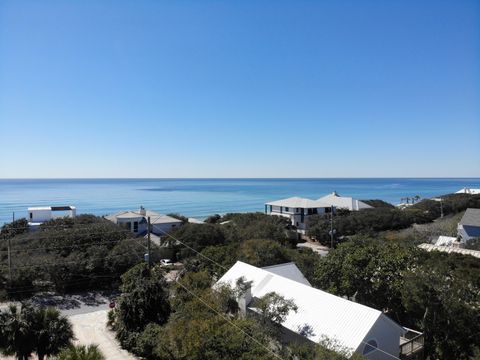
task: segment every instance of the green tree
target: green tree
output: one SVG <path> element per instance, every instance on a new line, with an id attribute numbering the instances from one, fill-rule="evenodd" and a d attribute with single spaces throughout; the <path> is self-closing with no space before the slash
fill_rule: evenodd
<path id="1" fill-rule="evenodd" d="M 163 270 L 158 266 L 150 269 L 147 264 L 141 263 L 134 267 L 122 276 L 122 284 L 121 288 L 122 294 L 118 302 L 116 313 L 116 319 L 114 327 L 117 331 L 118 338 L 125 346 L 127 342 L 132 341 L 132 333 L 142 332 L 146 325 L 150 323 L 162 324 L 166 323 L 170 314 L 170 307 Z M 130 347 L 134 346 L 130 343 Z"/>
<path id="2" fill-rule="evenodd" d="M 30 312 L 27 312 L 25 307 L 19 308 L 17 306 L 11 305 L 8 309 L 0 312 L 0 350 L 5 356 L 14 355 L 19 360 L 27 360 L 35 349 L 35 342 L 34 333 L 31 324 L 32 321 Z"/>
<path id="3" fill-rule="evenodd" d="M 401 301 L 401 294 L 404 272 L 414 266 L 416 259 L 420 253 L 416 247 L 406 244 L 385 241 L 380 239 L 358 238 L 340 245 L 337 249 L 331 250 L 328 255 L 320 260 L 315 270 L 314 285 L 331 293 L 353 299 L 365 305 L 380 309 L 384 309 L 397 319 L 403 312 L 403 307 Z"/>
<path id="4" fill-rule="evenodd" d="M 5 311 L 0 312 L 0 349 L 6 355 L 14 355 L 21 360 L 28 358 L 33 351 L 37 353 L 38 359 L 42 360 L 47 356 L 55 355 L 64 347 L 68 345 L 73 338 L 73 333 L 71 325 L 65 317 L 61 316 L 58 310 L 51 308 L 39 308 L 24 304 L 19 308 L 15 306 L 11 306 Z"/>
<path id="5" fill-rule="evenodd" d="M 465 360 L 470 358 L 477 351 L 480 344 L 478 337 L 480 333 L 480 314 L 479 310 L 480 298 L 480 261 L 474 257 L 455 254 L 433 252 L 428 254 L 425 260 L 406 273 L 401 298 L 406 310 L 406 316 L 407 326 L 418 328 L 424 332 L 426 354 L 433 359 L 452 359 Z"/>
<path id="6" fill-rule="evenodd" d="M 285 320 L 288 314 L 292 311 L 297 312 L 298 308 L 292 299 L 288 299 L 274 292 L 269 292 L 254 302 L 254 307 L 257 308 L 260 312 L 263 326 L 270 329 L 275 331 L 278 330 L 281 325 Z"/>
<path id="7" fill-rule="evenodd" d="M 260 239 L 256 239 L 254 240 L 249 240 L 242 242 L 238 250 L 238 259 L 257 267 L 263 267 L 287 262 L 291 261 L 287 253 L 287 249 L 276 242 L 272 240 Z"/>
<path id="8" fill-rule="evenodd" d="M 72 345 L 62 351 L 59 355 L 55 357 L 55 360 L 105 360 L 105 358 L 101 352 L 98 348 L 98 344 L 97 346 L 92 344 L 87 346 L 83 345 L 74 346 Z"/>
<path id="9" fill-rule="evenodd" d="M 35 335 L 35 350 L 39 360 L 43 360 L 46 356 L 50 357 L 59 353 L 61 349 L 68 345 L 73 338 L 73 333 L 72 326 L 66 317 L 62 316 L 58 310 L 54 308 L 39 308 L 34 310 L 33 315 L 33 322 L 31 325 Z"/>

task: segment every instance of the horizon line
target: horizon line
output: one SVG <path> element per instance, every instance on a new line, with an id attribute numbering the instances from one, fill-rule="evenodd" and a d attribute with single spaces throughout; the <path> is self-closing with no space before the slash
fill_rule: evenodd
<path id="1" fill-rule="evenodd" d="M 480 180 L 480 176 L 463 177 L 437 176 L 416 177 L 400 176 L 388 176 L 384 177 L 381 176 L 377 177 L 38 177 L 0 178 L 0 181 L 5 180 L 311 180 L 334 179 L 464 179 L 466 180 L 471 179 Z"/>

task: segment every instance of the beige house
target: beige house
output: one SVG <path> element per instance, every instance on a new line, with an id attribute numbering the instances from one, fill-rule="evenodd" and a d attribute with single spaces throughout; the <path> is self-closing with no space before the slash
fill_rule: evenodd
<path id="1" fill-rule="evenodd" d="M 184 223 L 180 220 L 170 216 L 161 214 L 150 210 L 146 210 L 143 206 L 137 211 L 131 210 L 118 212 L 107 216 L 105 218 L 125 228 L 135 234 L 142 235 L 146 233 L 148 228 L 148 218 L 150 218 L 151 232 L 157 235 L 162 236 L 169 232 L 175 228 L 180 226 Z"/>

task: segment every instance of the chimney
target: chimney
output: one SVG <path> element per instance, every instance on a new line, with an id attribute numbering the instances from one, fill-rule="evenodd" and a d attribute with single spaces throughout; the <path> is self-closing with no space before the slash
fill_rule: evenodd
<path id="1" fill-rule="evenodd" d="M 146 216 L 146 211 L 144 207 L 142 206 L 140 206 L 140 210 L 139 211 L 140 215 L 145 216 Z"/>
<path id="2" fill-rule="evenodd" d="M 237 302 L 239 307 L 240 313 L 242 316 L 246 316 L 247 312 L 247 308 L 250 303 L 252 299 L 251 288 L 251 284 L 248 284 L 248 287 L 244 288 L 242 292 L 239 294 Z"/>

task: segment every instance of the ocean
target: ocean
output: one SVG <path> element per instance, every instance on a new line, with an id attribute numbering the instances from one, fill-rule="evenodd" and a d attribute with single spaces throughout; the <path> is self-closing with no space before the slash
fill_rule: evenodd
<path id="1" fill-rule="evenodd" d="M 335 191 L 341 195 L 354 197 L 360 199 L 381 199 L 394 204 L 399 203 L 403 197 L 411 197 L 417 195 L 428 198 L 457 191 L 463 187 L 480 188 L 480 178 L 417 178 L 350 178 L 324 179 L 0 179 L 0 224 L 11 221 L 13 212 L 16 218 L 26 217 L 28 206 L 72 205 L 77 207 L 77 213 L 88 213 L 103 215 L 122 210 L 137 209 L 141 205 L 149 209 L 164 213 L 178 213 L 188 217 L 204 218 L 215 213 L 263 211 L 265 202 L 293 196 L 307 197 L 315 199 Z"/>

